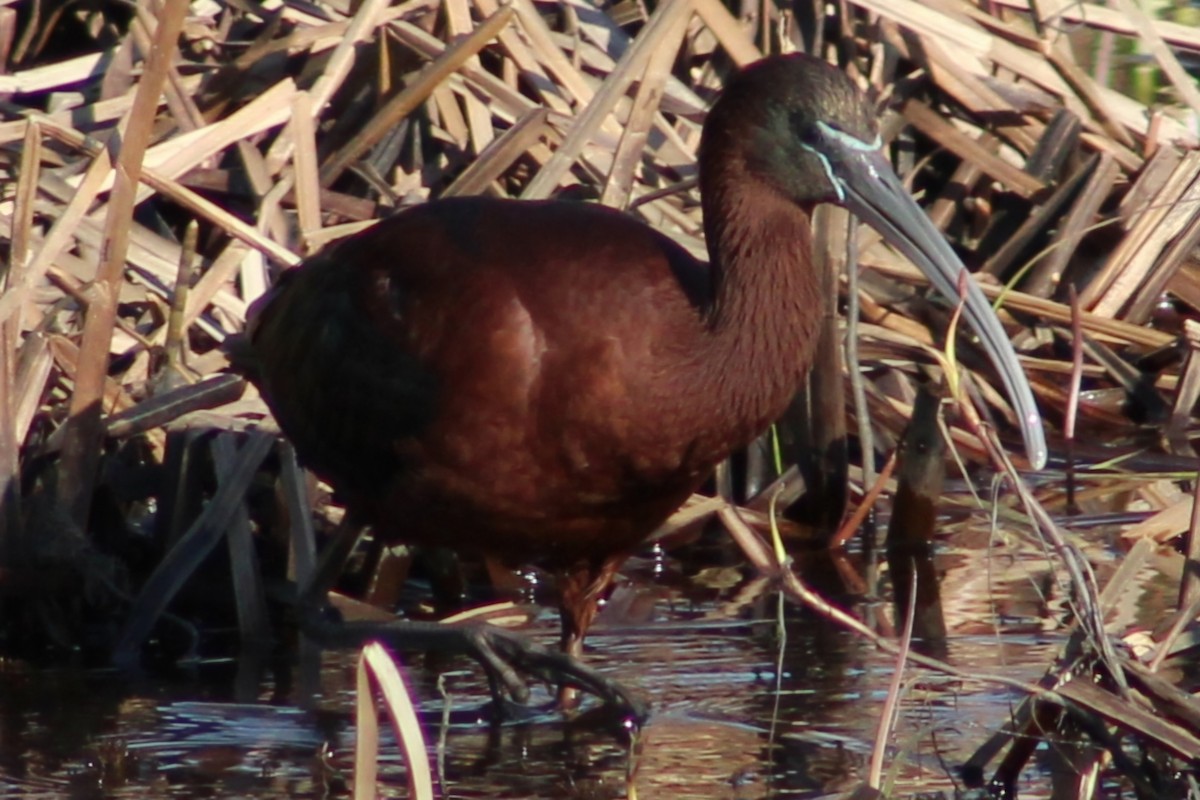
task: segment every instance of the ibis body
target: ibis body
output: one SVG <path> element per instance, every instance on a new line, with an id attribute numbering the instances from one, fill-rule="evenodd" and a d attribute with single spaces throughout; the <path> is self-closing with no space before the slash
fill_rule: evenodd
<path id="1" fill-rule="evenodd" d="M 327 249 L 284 275 L 257 312 L 250 335 L 256 383 L 302 460 L 337 489 L 352 512 L 386 538 L 445 546 L 545 565 L 562 575 L 564 648 L 576 655 L 604 590 L 618 565 L 700 485 L 719 461 L 760 434 L 786 408 L 811 361 L 822 304 L 812 255 L 811 212 L 820 201 L 846 204 L 931 275 L 942 291 L 956 293 L 963 267 L 900 184 L 881 153 L 873 109 L 841 71 L 811 57 L 795 55 L 762 60 L 733 78 L 705 122 L 700 153 L 701 191 L 709 259 L 705 263 L 632 216 L 594 204 L 469 198 L 439 200 L 406 210 Z M 1004 332 L 972 284 L 966 309 L 1027 420 L 1032 419 L 1028 390 Z"/>

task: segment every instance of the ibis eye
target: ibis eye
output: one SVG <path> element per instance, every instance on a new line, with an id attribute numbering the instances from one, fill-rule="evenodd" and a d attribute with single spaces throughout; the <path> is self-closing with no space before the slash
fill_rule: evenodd
<path id="1" fill-rule="evenodd" d="M 800 126 L 798 137 L 801 143 L 811 148 L 815 148 L 819 146 L 823 138 L 821 130 L 816 124 L 810 123 L 805 123 Z"/>

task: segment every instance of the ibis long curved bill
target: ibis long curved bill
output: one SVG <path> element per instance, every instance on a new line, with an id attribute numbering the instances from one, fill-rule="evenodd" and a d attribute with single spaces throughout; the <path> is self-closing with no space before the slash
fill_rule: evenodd
<path id="1" fill-rule="evenodd" d="M 1035 469 L 1043 468 L 1047 457 L 1047 447 L 1041 419 L 1031 389 L 1008 336 L 978 285 L 941 234 L 911 197 L 884 156 L 878 141 L 867 143 L 826 124 L 818 123 L 816 127 L 822 142 L 810 149 L 820 155 L 843 205 L 876 230 L 890 243 L 921 269 L 935 287 L 953 302 L 959 302 L 960 285 L 965 286 L 964 310 L 967 319 L 980 338 L 1002 381 L 1019 419 L 1028 459 Z"/>

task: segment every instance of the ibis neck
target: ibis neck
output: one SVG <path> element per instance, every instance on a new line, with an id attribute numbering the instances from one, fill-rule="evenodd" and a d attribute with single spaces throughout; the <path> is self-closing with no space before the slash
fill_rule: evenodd
<path id="1" fill-rule="evenodd" d="M 747 429 L 734 438 L 751 439 L 780 415 L 800 386 L 811 359 L 823 310 L 819 277 L 813 262 L 810 212 L 760 182 L 741 174 L 706 182 L 703 198 L 714 295 L 710 321 L 712 336 L 707 360 L 720 368 L 710 368 L 710 392 L 734 412 L 731 421 Z"/>

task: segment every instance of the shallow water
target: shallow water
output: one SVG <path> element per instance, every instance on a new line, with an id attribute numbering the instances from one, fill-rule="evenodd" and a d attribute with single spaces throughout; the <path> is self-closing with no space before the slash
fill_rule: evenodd
<path id="1" fill-rule="evenodd" d="M 883 702 L 894 671 L 893 658 L 805 609 L 787 608 L 786 642 L 777 636 L 777 598 L 745 569 L 662 556 L 631 561 L 621 593 L 589 639 L 589 661 L 652 703 L 655 712 L 641 736 L 631 778 L 642 798 L 817 798 L 851 789 L 865 777 Z M 323 653 L 319 664 L 296 658 L 266 667 L 245 662 L 213 660 L 152 678 L 6 665 L 0 681 L 0 797 L 195 797 L 304 798 L 347 796 L 353 745 L 354 653 Z M 422 712 L 431 753 L 441 759 L 443 797 L 609 798 L 625 796 L 632 755 L 623 735 L 590 716 L 572 722 L 549 710 L 521 722 L 489 726 L 485 683 L 472 661 L 409 655 L 403 659 Z M 937 559 L 949 637 L 945 659 L 957 667 L 1035 681 L 1051 663 L 1066 634 L 1064 605 L 1042 548 L 1015 535 L 989 538 L 979 519 L 950 525 Z M 910 671 L 885 770 L 898 797 L 955 792 L 959 764 L 1007 720 L 1020 698 L 1015 692 L 984 683 Z M 840 586 L 834 566 L 826 562 L 805 570 L 827 595 L 881 630 L 891 626 L 891 604 L 850 594 Z M 1123 624 L 1154 621 L 1174 596 L 1166 571 L 1137 583 L 1143 593 L 1122 603 Z M 389 743 L 381 760 L 381 797 L 404 796 L 403 765 Z M 1120 554 L 1099 534 L 1081 541 L 1102 582 Z M 1049 797 L 1053 787 L 1048 757 L 1023 774 L 1021 797 Z M 552 642 L 557 620 L 544 609 L 529 628 L 532 635 Z M 448 721 L 436 684 L 443 674 L 450 693 Z M 549 691 L 538 687 L 536 701 L 550 703 Z"/>

